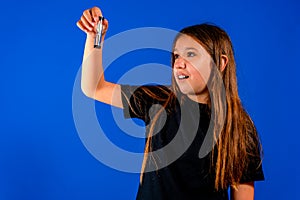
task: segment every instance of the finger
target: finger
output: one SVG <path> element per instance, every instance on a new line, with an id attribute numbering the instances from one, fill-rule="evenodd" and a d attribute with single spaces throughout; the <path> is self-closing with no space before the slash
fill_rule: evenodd
<path id="1" fill-rule="evenodd" d="M 85 32 L 87 32 L 88 31 L 83 24 L 81 20 L 79 20 L 79 22 L 78 20 L 76 24 L 78 28 L 79 26 L 79 30 L 80 29 Z"/>
<path id="2" fill-rule="evenodd" d="M 82 15 L 80 20 L 85 29 L 89 29 L 87 30 L 92 31 L 94 28 L 94 26 L 90 24 L 88 20 L 86 19 L 84 15 Z"/>
<path id="3" fill-rule="evenodd" d="M 102 14 L 101 10 L 97 7 L 94 7 L 89 10 L 94 22 L 98 23 L 97 22 L 99 21 L 99 17 L 103 15 Z"/>
<path id="4" fill-rule="evenodd" d="M 95 26 L 95 24 L 92 16 L 90 12 L 90 10 L 85 10 L 83 13 L 82 17 L 84 17 L 86 23 L 87 22 L 90 26 L 94 27 L 92 26 Z"/>
<path id="5" fill-rule="evenodd" d="M 93 31 L 91 31 L 85 27 L 85 26 L 81 20 L 77 21 L 76 25 L 83 31 L 88 34 L 91 33 L 96 33 Z"/>
<path id="6" fill-rule="evenodd" d="M 108 28 L 108 20 L 105 18 L 104 17 L 103 24 L 103 34 L 105 34 L 107 32 Z"/>

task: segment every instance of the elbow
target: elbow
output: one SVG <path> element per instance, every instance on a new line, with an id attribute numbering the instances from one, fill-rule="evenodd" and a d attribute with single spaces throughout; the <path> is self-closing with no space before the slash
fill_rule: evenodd
<path id="1" fill-rule="evenodd" d="M 81 90 L 84 95 L 90 98 L 94 99 L 94 97 L 95 91 L 94 91 L 91 89 L 87 87 L 82 84 L 81 85 Z"/>
<path id="2" fill-rule="evenodd" d="M 97 99 L 96 95 L 98 96 L 101 90 L 102 92 L 105 84 L 104 80 L 101 84 L 90 84 L 85 82 L 81 82 L 81 90 L 84 95 L 92 99 L 94 99 L 96 100 L 96 97 Z"/>

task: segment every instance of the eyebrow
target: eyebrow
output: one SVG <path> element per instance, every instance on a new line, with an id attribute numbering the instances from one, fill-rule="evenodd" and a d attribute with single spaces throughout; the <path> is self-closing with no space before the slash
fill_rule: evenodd
<path id="1" fill-rule="evenodd" d="M 195 48 L 191 47 L 188 47 L 183 50 L 185 51 L 190 50 L 194 50 L 199 51 Z M 174 51 L 178 51 L 179 50 L 175 48 Z"/>

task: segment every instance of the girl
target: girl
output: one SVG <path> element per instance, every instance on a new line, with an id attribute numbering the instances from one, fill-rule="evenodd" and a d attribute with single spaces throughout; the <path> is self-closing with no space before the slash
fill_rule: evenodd
<path id="1" fill-rule="evenodd" d="M 172 52 L 172 86 L 144 86 L 136 87 L 108 82 L 104 79 L 102 64 L 102 49 L 94 49 L 94 41 L 96 34 L 96 28 L 99 18 L 102 14 L 99 8 L 95 7 L 85 11 L 76 25 L 87 34 L 82 69 L 82 91 L 86 96 L 111 105 L 123 108 L 125 117 L 135 117 L 144 120 L 146 125 L 147 137 L 140 185 L 136 199 L 228 199 L 228 188 L 231 188 L 231 199 L 254 199 L 254 181 L 264 180 L 260 154 L 261 150 L 258 135 L 251 119 L 244 109 L 238 95 L 236 76 L 236 69 L 231 41 L 227 34 L 220 28 L 212 25 L 204 24 L 187 27 L 181 30 L 175 39 Z M 104 36 L 108 26 L 108 21 L 103 20 Z"/>

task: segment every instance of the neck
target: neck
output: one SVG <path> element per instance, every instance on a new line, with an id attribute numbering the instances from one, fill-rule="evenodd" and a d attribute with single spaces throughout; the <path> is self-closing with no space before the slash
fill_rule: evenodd
<path id="1" fill-rule="evenodd" d="M 209 92 L 207 91 L 205 91 L 200 94 L 190 94 L 186 95 L 189 96 L 187 97 L 194 101 L 200 103 L 204 104 L 208 104 L 210 100 L 209 96 Z"/>

